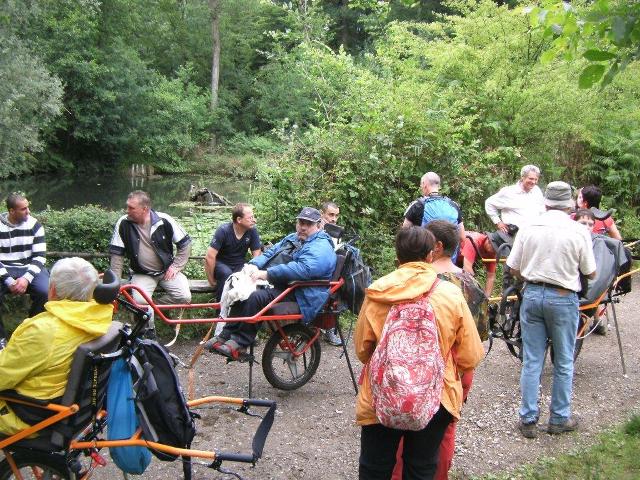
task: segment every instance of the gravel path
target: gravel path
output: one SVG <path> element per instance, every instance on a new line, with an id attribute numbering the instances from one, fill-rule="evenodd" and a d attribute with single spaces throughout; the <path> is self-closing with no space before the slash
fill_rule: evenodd
<path id="1" fill-rule="evenodd" d="M 606 336 L 591 336 L 587 338 L 576 365 L 573 409 L 582 421 L 579 433 L 557 436 L 542 434 L 535 440 L 525 440 L 515 428 L 519 403 L 519 363 L 510 355 L 502 342 L 496 341 L 491 352 L 477 370 L 473 386 L 458 429 L 456 457 L 451 477 L 461 479 L 492 472 L 503 472 L 522 464 L 588 445 L 600 431 L 623 421 L 640 406 L 640 336 L 637 330 L 640 282 L 634 281 L 634 290 L 616 306 L 628 373 L 627 378 L 623 376 L 614 327 Z M 256 467 L 227 465 L 244 477 L 254 479 L 357 479 L 357 463 L 359 448 L 359 428 L 354 425 L 354 394 L 344 359 L 339 358 L 340 349 L 323 343 L 320 367 L 312 381 L 298 391 L 286 392 L 275 390 L 266 382 L 259 366 L 255 372 L 254 397 L 275 399 L 279 404 L 274 426 L 267 442 L 264 456 Z M 198 396 L 210 393 L 241 396 L 247 393 L 247 365 L 226 364 L 220 356 L 204 355 L 198 365 Z M 248 422 L 254 429 L 257 422 L 234 413 L 209 410 L 204 413 L 197 439 L 230 449 L 232 444 L 246 433 L 244 445 L 249 445 Z M 542 402 L 543 422 L 547 420 L 552 368 L 548 364 L 543 375 Z M 177 478 L 177 470 L 167 471 L 169 464 L 154 462 L 149 478 Z M 197 468 L 196 478 L 231 478 L 203 468 Z M 194 346 L 184 343 L 174 350 L 184 358 L 188 356 Z M 360 368 L 359 361 L 355 360 L 358 374 Z"/>
<path id="2" fill-rule="evenodd" d="M 623 421 L 640 406 L 640 336 L 638 332 L 638 307 L 640 303 L 640 283 L 636 279 L 633 292 L 623 298 L 617 309 L 628 374 L 623 378 L 615 332 L 612 328 L 606 337 L 594 336 L 587 338 L 576 365 L 573 409 L 582 420 L 579 433 L 552 437 L 544 433 L 534 440 L 526 440 L 517 433 L 516 425 L 519 396 L 519 363 L 510 355 L 502 342 L 496 341 L 489 355 L 476 371 L 475 380 L 458 429 L 456 456 L 451 478 L 464 479 L 480 474 L 502 472 L 531 461 L 588 445 L 600 431 Z M 258 364 L 254 374 L 254 397 L 275 399 L 278 403 L 276 418 L 262 458 L 255 467 L 239 464 L 224 465 L 246 478 L 255 480 L 278 479 L 356 479 L 359 447 L 359 429 L 354 422 L 354 393 L 344 359 L 339 358 L 340 349 L 323 343 L 320 367 L 312 380 L 298 391 L 288 392 L 275 390 L 265 379 Z M 217 447 L 229 451 L 248 448 L 259 420 L 229 410 L 217 409 L 199 410 L 198 432 L 193 447 L 206 450 Z M 221 356 L 204 354 L 197 365 L 197 396 L 214 395 L 247 396 L 248 368 L 246 364 L 226 364 Z M 181 476 L 180 462 L 164 463 L 154 459 L 144 478 L 173 479 Z M 551 371 L 548 364 L 543 374 L 542 421 L 547 421 Z M 197 465 L 194 470 L 194 479 L 229 479 L 234 478 Z M 186 362 L 197 343 L 182 340 L 171 350 Z M 93 477 L 103 479 L 121 478 L 111 463 Z M 186 369 L 179 370 L 186 387 Z M 361 365 L 352 356 L 358 375 Z"/>

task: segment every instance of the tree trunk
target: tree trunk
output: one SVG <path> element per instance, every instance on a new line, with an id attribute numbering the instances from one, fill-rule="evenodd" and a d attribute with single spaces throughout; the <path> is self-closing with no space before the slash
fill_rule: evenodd
<path id="1" fill-rule="evenodd" d="M 209 0 L 209 4 L 211 11 L 212 45 L 212 58 L 211 81 L 211 110 L 212 112 L 218 107 L 219 89 L 220 63 L 220 31 L 219 26 L 220 4 L 221 0 Z M 212 151 L 215 150 L 217 141 L 215 133 L 212 133 L 211 140 L 211 147 Z"/>

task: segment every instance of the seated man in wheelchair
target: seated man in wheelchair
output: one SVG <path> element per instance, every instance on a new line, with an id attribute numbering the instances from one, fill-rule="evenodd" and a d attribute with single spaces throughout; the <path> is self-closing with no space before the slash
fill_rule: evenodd
<path id="1" fill-rule="evenodd" d="M 304 207 L 297 217 L 295 232 L 290 234 L 264 253 L 250 261 L 256 268 L 250 275 L 253 280 L 267 280 L 274 288 L 257 289 L 245 301 L 235 304 L 231 310 L 231 317 L 250 317 L 259 312 L 285 290 L 291 281 L 331 280 L 336 264 L 336 255 L 331 237 L 321 229 L 321 214 L 316 208 Z M 246 348 L 253 343 L 260 327 L 259 323 L 243 322 L 228 322 L 221 333 L 207 342 L 204 348 L 235 360 L 240 359 L 246 352 Z M 316 315 L 327 301 L 329 295 L 328 286 L 308 286 L 295 289 L 281 300 L 297 302 L 305 324 L 312 322 Z"/>
<path id="2" fill-rule="evenodd" d="M 48 293 L 48 301 L 45 305 L 45 311 L 22 322 L 14 332 L 5 349 L 0 352 L 0 391 L 11 389 L 24 396 L 44 400 L 54 400 L 64 394 L 73 356 L 78 346 L 103 335 L 108 331 L 112 320 L 113 304 L 98 304 L 91 298 L 98 283 L 98 273 L 92 265 L 81 258 L 74 257 L 58 260 L 51 270 Z M 12 435 L 28 427 L 26 423 L 19 419 L 5 402 L 0 399 L 0 434 Z"/>

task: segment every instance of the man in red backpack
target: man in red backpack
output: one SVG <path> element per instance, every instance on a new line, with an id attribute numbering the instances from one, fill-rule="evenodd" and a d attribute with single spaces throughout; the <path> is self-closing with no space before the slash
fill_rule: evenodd
<path id="1" fill-rule="evenodd" d="M 400 439 L 404 438 L 403 458 L 405 479 L 432 479 L 438 461 L 438 449 L 447 425 L 460 417 L 462 389 L 459 373 L 474 369 L 484 356 L 484 350 L 473 319 L 460 289 L 449 282 L 440 282 L 432 291 L 428 301 L 436 317 L 440 354 L 444 360 L 444 382 L 440 398 L 440 406 L 427 425 L 421 430 L 401 430 L 382 425 L 372 405 L 373 401 L 369 375 L 363 375 L 356 406 L 356 422 L 362 426 L 359 478 L 368 480 L 389 479 L 395 464 L 395 456 Z M 401 267 L 374 282 L 368 289 L 357 323 L 355 335 L 355 350 L 360 360 L 365 364 L 369 362 L 381 337 L 382 331 L 392 306 L 415 301 L 431 290 L 436 279 L 436 271 L 427 262 L 434 244 L 433 234 L 418 226 L 400 229 L 396 238 L 396 254 Z"/>

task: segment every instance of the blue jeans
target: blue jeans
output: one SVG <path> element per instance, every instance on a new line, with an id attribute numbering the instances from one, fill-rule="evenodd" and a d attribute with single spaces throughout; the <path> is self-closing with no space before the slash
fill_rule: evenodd
<path id="1" fill-rule="evenodd" d="M 538 395 L 541 375 L 546 348 L 547 338 L 551 338 L 554 351 L 554 362 L 549 423 L 558 424 L 565 422 L 571 415 L 570 409 L 574 363 L 573 358 L 579 315 L 579 305 L 577 293 L 539 285 L 527 284 L 525 288 L 520 313 L 523 353 L 523 363 L 520 382 L 521 386 L 522 401 L 519 414 L 522 422 L 526 423 L 537 422 L 539 418 Z"/>

